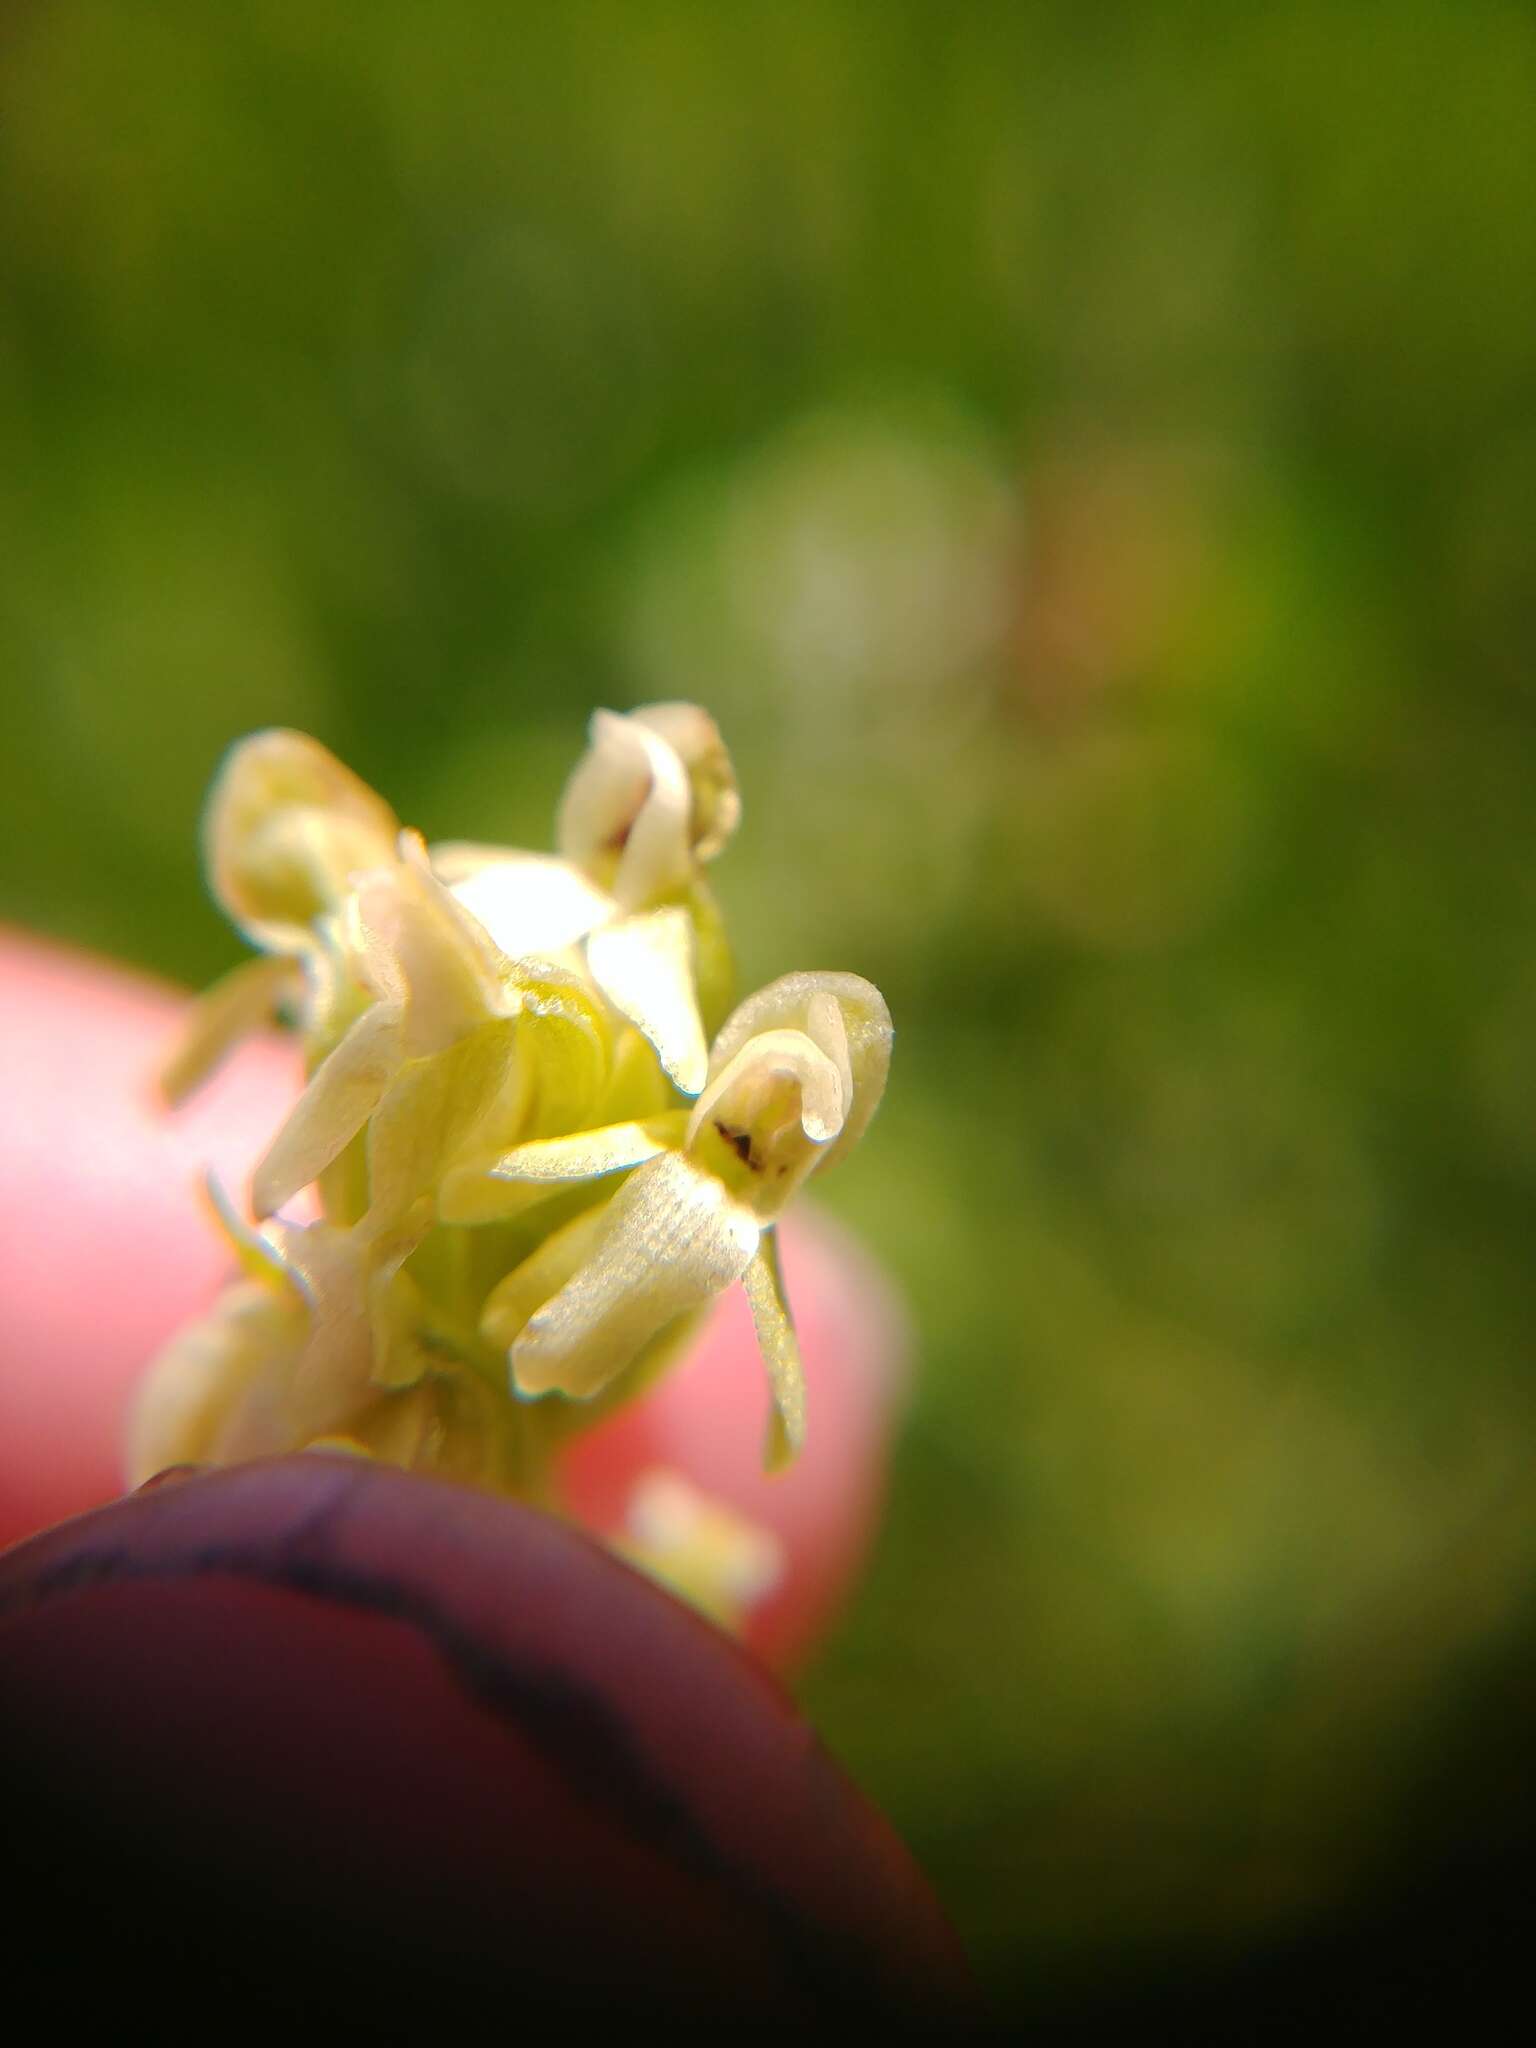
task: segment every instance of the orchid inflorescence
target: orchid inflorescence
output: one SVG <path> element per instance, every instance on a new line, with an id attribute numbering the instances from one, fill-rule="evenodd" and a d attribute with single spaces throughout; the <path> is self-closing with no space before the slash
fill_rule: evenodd
<path id="1" fill-rule="evenodd" d="M 188 1093 L 238 1040 L 280 1016 L 300 1037 L 309 1081 L 253 1173 L 250 1225 L 220 1189 L 211 1195 L 242 1271 L 207 1316 L 172 1341 L 146 1380 L 133 1425 L 130 1463 L 138 1479 L 180 1462 L 225 1463 L 311 1446 L 342 1448 L 548 1500 L 554 1457 L 569 1438 L 655 1379 L 716 1293 L 744 1282 L 771 1387 L 768 1464 L 791 1458 L 806 1430 L 802 1369 L 777 1254 L 775 1226 L 795 1189 L 854 1145 L 880 1100 L 890 1055 L 891 1021 L 877 989 L 851 973 L 791 973 L 730 1008 L 732 965 L 720 912 L 702 874 L 739 822 L 737 780 L 715 724 L 696 706 L 671 702 L 593 718 L 590 745 L 568 782 L 558 815 L 558 857 L 461 842 L 429 847 L 323 746 L 295 731 L 262 731 L 230 751 L 209 798 L 204 839 L 213 892 L 259 953 L 203 997 L 165 1083 L 173 1101 Z"/>

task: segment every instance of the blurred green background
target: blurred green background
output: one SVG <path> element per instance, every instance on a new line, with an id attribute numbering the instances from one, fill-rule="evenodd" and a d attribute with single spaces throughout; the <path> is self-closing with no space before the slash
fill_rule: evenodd
<path id="1" fill-rule="evenodd" d="M 796 965 L 852 967 L 885 988 L 899 1024 L 898 1066 L 876 1133 L 827 1194 L 905 1278 L 921 1333 L 921 1382 L 868 1589 L 804 1690 L 825 1731 L 926 1861 L 1005 2007 L 1248 1949 L 1346 1910 L 1394 1872 L 1506 1824 L 1536 1616 L 1531 1221 L 1536 1179 L 1536 886 L 1527 831 L 1535 756 L 1536 16 L 1516 5 L 1069 6 L 315 5 L 57 2 L 8 8 L 0 35 L 0 914 L 203 982 L 239 951 L 203 897 L 193 846 L 201 795 L 227 741 L 268 721 L 314 730 L 428 833 L 541 844 L 590 706 L 694 696 L 720 717 L 744 782 L 746 825 L 716 876 L 751 985 Z"/>

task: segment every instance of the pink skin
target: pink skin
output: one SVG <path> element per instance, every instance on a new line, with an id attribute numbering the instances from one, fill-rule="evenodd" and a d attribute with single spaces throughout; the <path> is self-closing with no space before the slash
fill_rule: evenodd
<path id="1" fill-rule="evenodd" d="M 185 997 L 118 966 L 0 930 L 0 1065 L 7 1101 L 0 1181 L 0 1545 L 109 1500 L 122 1490 L 121 1445 L 133 1385 L 169 1334 L 206 1307 L 227 1274 L 228 1258 L 203 1206 L 199 1181 L 207 1168 L 238 1193 L 301 1079 L 292 1048 L 273 1040 L 247 1045 L 192 1102 L 172 1116 L 156 1100 L 153 1076 L 176 1037 Z M 785 1262 L 807 1367 L 811 1421 L 806 1451 L 791 1472 L 766 1479 L 759 1467 L 766 1395 L 749 1316 L 738 1290 L 720 1302 L 692 1355 L 647 1399 L 581 1439 L 566 1468 L 569 1497 L 577 1516 L 604 1533 L 621 1527 L 635 1480 L 650 1467 L 666 1465 L 778 1534 L 787 1560 L 783 1582 L 750 1617 L 746 1640 L 781 1669 L 801 1659 L 840 1607 L 862 1563 L 879 1509 L 884 1465 L 902 1374 L 904 1328 L 888 1282 L 845 1234 L 807 1210 L 784 1226 Z"/>

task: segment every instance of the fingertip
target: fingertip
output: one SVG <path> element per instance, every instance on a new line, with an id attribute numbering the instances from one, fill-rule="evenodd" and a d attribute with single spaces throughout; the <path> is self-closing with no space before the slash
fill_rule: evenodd
<path id="1" fill-rule="evenodd" d="M 210 1474 L 119 1502 L 22 1546 L 0 1562 L 0 1746 L 15 1777 L 16 1998 L 32 1989 L 58 2007 L 100 1984 L 123 2011 L 166 1997 L 233 1999 L 242 2011 L 388 2026 L 489 2012 L 916 2024 L 950 2028 L 973 2013 L 971 1985 L 952 1931 L 907 1850 L 825 1752 L 787 1697 L 735 1647 L 573 1530 L 523 1505 L 367 1463 L 307 1454 Z M 89 1928 L 91 1972 L 66 1967 Z"/>
<path id="2" fill-rule="evenodd" d="M 186 998 L 153 978 L 15 931 L 0 929 L 0 1063 L 8 1093 L 6 1140 L 0 1159 L 0 1543 L 107 1500 L 122 1489 L 121 1448 L 131 1387 L 149 1359 L 179 1326 L 204 1308 L 224 1275 L 228 1255 L 208 1225 L 200 1187 L 210 1165 L 228 1187 L 242 1187 L 263 1143 L 300 1084 L 297 1056 L 274 1039 L 252 1042 L 237 1052 L 194 1102 L 174 1113 L 163 1105 L 157 1079 L 186 1012 Z"/>

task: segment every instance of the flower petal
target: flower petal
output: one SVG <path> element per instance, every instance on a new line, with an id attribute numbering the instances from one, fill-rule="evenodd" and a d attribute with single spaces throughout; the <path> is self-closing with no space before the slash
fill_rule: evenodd
<path id="1" fill-rule="evenodd" d="M 390 858 L 399 824 L 389 806 L 317 741 L 292 730 L 274 729 L 255 733 L 229 750 L 210 793 L 204 824 L 206 865 L 215 895 L 236 923 L 264 950 L 301 955 L 309 946 L 312 920 L 340 904 L 353 874 Z"/>
<path id="2" fill-rule="evenodd" d="M 258 1218 L 271 1215 L 333 1162 L 377 1108 L 403 1060 L 404 1023 L 399 1006 L 381 1002 L 359 1017 L 337 1046 L 320 1065 L 256 1169 L 252 1184 L 252 1202 Z"/>
<path id="3" fill-rule="evenodd" d="M 556 824 L 561 854 L 607 885 L 624 909 L 638 909 L 686 886 L 694 872 L 691 836 L 692 795 L 686 767 L 670 743 L 636 719 L 598 710 L 590 721 L 590 746 L 567 783 Z"/>
<path id="4" fill-rule="evenodd" d="M 654 732 L 667 742 L 681 759 L 689 779 L 691 798 L 690 835 L 694 859 L 703 863 L 715 858 L 734 834 L 742 811 L 734 767 L 715 720 L 699 706 L 685 701 L 668 701 L 639 706 L 630 716 L 634 722 Z"/>
<path id="5" fill-rule="evenodd" d="M 570 862 L 554 857 L 453 843 L 433 846 L 430 855 L 435 873 L 485 928 L 501 951 L 509 956 L 560 957 L 618 912 L 613 899 Z"/>
<path id="6" fill-rule="evenodd" d="M 837 1069 L 841 1085 L 842 1101 L 846 1110 L 853 1100 L 854 1088 L 848 1033 L 841 1006 L 828 991 L 821 989 L 812 995 L 806 1007 L 805 1032 Z"/>
<path id="7" fill-rule="evenodd" d="M 612 1051 L 610 1023 L 593 991 L 579 976 L 539 959 L 523 959 L 506 963 L 504 1004 L 518 1019 L 521 1046 L 533 1084 L 525 1115 L 527 1136 L 557 1136 L 589 1124 L 608 1086 Z M 483 1135 L 489 1145 L 507 1141 L 490 1130 Z"/>
<path id="8" fill-rule="evenodd" d="M 690 1119 L 684 1150 L 714 1174 L 765 1224 L 776 1218 L 805 1179 L 816 1170 L 844 1121 L 843 1083 L 837 1068 L 803 1030 L 771 1029 L 755 1034 L 704 1090 Z"/>
<path id="9" fill-rule="evenodd" d="M 519 1051 L 519 1020 L 501 1018 L 489 1020 L 448 1048 L 428 1058 L 407 1061 L 398 1068 L 373 1115 L 369 1130 L 369 1205 L 366 1222 L 370 1233 L 397 1230 L 416 1209 L 419 1229 L 428 1228 L 436 1218 L 439 1183 L 471 1142 L 486 1143 L 515 1132 L 521 1122 L 528 1090 Z"/>
<path id="10" fill-rule="evenodd" d="M 794 1081 L 799 1089 L 798 1119 L 805 1138 L 822 1145 L 840 1133 L 847 1115 L 842 1079 L 837 1066 L 803 1029 L 775 1028 L 756 1032 L 711 1080 L 694 1107 L 689 1124 L 689 1143 L 711 1115 L 736 1103 L 740 1122 L 748 1126 L 754 1121 L 751 1084 L 755 1078 L 781 1075 Z"/>
<path id="11" fill-rule="evenodd" d="M 444 1180 L 439 1199 L 439 1215 L 446 1222 L 475 1223 L 510 1215 L 572 1182 L 600 1177 L 635 1166 L 680 1143 L 687 1112 L 678 1110 L 647 1119 L 628 1121 L 523 1144 L 488 1160 L 458 1167 Z"/>
<path id="12" fill-rule="evenodd" d="M 526 1394 L 558 1390 L 578 1399 L 600 1391 L 670 1321 L 704 1302 L 740 1276 L 758 1246 L 758 1222 L 716 1178 L 677 1153 L 667 1152 L 637 1168 L 608 1206 L 602 1236 L 592 1257 L 530 1320 L 511 1348 L 515 1384 Z"/>
<path id="13" fill-rule="evenodd" d="M 622 1025 L 614 1032 L 608 1075 L 600 1098 L 589 1121 L 594 1125 L 643 1120 L 678 1108 L 677 1091 L 661 1067 L 653 1048 L 632 1026 Z"/>
<path id="14" fill-rule="evenodd" d="M 281 1004 L 303 994 L 304 982 L 291 957 L 258 955 L 226 973 L 194 1002 L 177 1050 L 161 1072 L 160 1085 L 167 1104 L 175 1108 L 206 1081 L 237 1045 L 271 1025 Z"/>
<path id="15" fill-rule="evenodd" d="M 708 1053 L 695 991 L 693 929 L 686 911 L 676 907 L 627 918 L 592 933 L 587 943 L 587 964 L 594 980 L 606 998 L 654 1048 L 669 1076 L 684 1093 L 697 1095 L 708 1073 Z"/>
<path id="16" fill-rule="evenodd" d="M 736 967 L 722 912 L 710 888 L 700 878 L 689 891 L 685 902 L 693 929 L 697 1000 L 707 1035 L 713 1036 L 731 1009 L 736 989 Z"/>
<path id="17" fill-rule="evenodd" d="M 806 1424 L 805 1382 L 799 1347 L 784 1286 L 775 1230 L 766 1230 L 742 1278 L 773 1395 L 773 1406 L 765 1452 L 765 1465 L 770 1471 L 782 1468 L 799 1452 L 804 1440 Z"/>
<path id="18" fill-rule="evenodd" d="M 538 1309 L 561 1291 L 598 1248 L 606 1223 L 606 1204 L 601 1203 L 570 1220 L 544 1239 L 533 1252 L 502 1279 L 489 1294 L 481 1312 L 480 1332 L 488 1344 L 507 1352 Z"/>
<path id="19" fill-rule="evenodd" d="M 872 984 L 856 975 L 830 972 L 805 972 L 786 975 L 746 998 L 725 1022 L 711 1049 L 711 1080 L 736 1056 L 748 1039 L 769 1028 L 792 1028 L 805 1032 L 836 1060 L 835 1047 L 829 1043 L 829 1018 L 821 997 L 830 998 L 838 1008 L 845 1033 L 847 1068 L 854 1086 L 842 1129 L 820 1159 L 817 1171 L 843 1158 L 861 1136 L 883 1096 L 890 1060 L 893 1027 L 884 999 Z"/>
<path id="20" fill-rule="evenodd" d="M 301 1443 L 342 1426 L 373 1385 L 373 1349 L 369 1307 L 370 1280 L 380 1261 L 375 1247 L 359 1231 L 323 1223 L 291 1224 L 278 1220 L 268 1224 L 263 1232 L 309 1311 L 308 1328 L 301 1354 L 295 1362 L 292 1393 L 294 1439 Z"/>
<path id="21" fill-rule="evenodd" d="M 642 747 L 651 772 L 650 789 L 626 836 L 612 887 L 615 898 L 626 908 L 637 909 L 687 885 L 694 871 L 691 837 L 692 794 L 685 768 L 672 746 L 638 721 L 630 721 L 630 729 Z"/>
<path id="22" fill-rule="evenodd" d="M 408 1051 L 415 1056 L 441 1050 L 491 1016 L 502 1013 L 501 984 L 507 961 L 481 925 L 431 873 L 423 844 L 415 834 L 400 834 L 398 862 L 359 876 L 352 911 L 361 972 L 386 1001 L 403 1001 Z"/>
<path id="23" fill-rule="evenodd" d="M 138 1388 L 131 1411 L 126 1446 L 126 1476 L 131 1488 L 175 1464 L 208 1462 L 217 1456 L 233 1412 L 274 1366 L 294 1357 L 303 1342 L 306 1318 L 298 1298 L 259 1281 L 242 1281 L 224 1290 L 209 1313 L 182 1330 L 156 1358 Z M 289 1449 L 279 1431 L 266 1449 Z"/>

